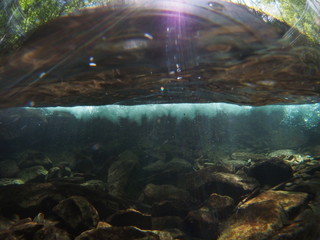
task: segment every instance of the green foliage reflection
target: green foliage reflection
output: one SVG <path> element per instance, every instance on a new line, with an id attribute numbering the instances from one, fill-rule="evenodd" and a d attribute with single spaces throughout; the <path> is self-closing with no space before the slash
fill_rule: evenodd
<path id="1" fill-rule="evenodd" d="M 109 0 L 0 0 L 0 54 L 4 54 L 9 52 L 13 49 L 18 48 L 28 35 L 36 28 L 40 25 L 45 23 L 55 18 L 66 14 L 75 10 L 92 6 L 106 5 Z M 320 43 L 320 39 L 319 34 L 320 16 L 312 10 L 305 0 L 232 0 L 235 2 L 254 7 L 256 9 L 271 15 L 293 27 L 286 35 L 291 38 L 293 43 L 297 40 L 296 37 L 298 31 L 309 38 L 313 43 Z M 318 0 L 306 0 L 310 2 Z M 116 1 L 124 1 L 122 0 L 113 0 Z M 319 24 L 316 24 L 317 20 Z"/>

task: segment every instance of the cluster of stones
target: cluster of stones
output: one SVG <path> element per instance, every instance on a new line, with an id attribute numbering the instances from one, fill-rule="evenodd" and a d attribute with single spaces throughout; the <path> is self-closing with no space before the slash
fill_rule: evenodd
<path id="1" fill-rule="evenodd" d="M 247 152 L 233 152 L 227 160 L 211 161 L 201 156 L 191 162 L 179 157 L 165 158 L 160 154 L 151 161 L 141 161 L 134 150 L 126 150 L 111 160 L 104 168 L 105 178 L 100 174 L 101 170 L 97 167 L 89 167 L 88 161 L 80 160 L 73 163 L 54 162 L 42 152 L 27 151 L 19 155 L 16 160 L 7 160 L 0 162 L 0 239 L 58 239 L 65 240 L 74 239 L 78 240 L 109 239 L 113 240 L 126 239 L 176 240 L 180 239 L 193 240 L 222 240 L 239 239 L 243 240 L 282 239 L 298 240 L 302 239 L 315 240 L 320 237 L 319 225 L 320 215 L 320 164 L 317 158 L 287 150 L 281 150 L 263 154 Z"/>

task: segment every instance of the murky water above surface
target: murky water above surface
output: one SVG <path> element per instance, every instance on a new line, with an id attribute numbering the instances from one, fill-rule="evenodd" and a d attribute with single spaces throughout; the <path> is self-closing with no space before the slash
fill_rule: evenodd
<path id="1" fill-rule="evenodd" d="M 204 1 L 191 2 L 185 1 L 155 1 L 151 2 L 136 2 L 132 4 L 90 9 L 54 20 L 36 30 L 20 50 L 1 61 L 0 74 L 1 93 L 0 97 L 1 107 L 28 106 L 62 106 L 120 104 L 166 103 L 193 102 L 225 102 L 250 105 L 318 103 L 320 74 L 319 67 L 319 49 L 309 43 L 307 39 L 301 35 L 299 44 L 283 37 L 290 28 L 274 19 L 266 23 L 262 17 L 242 6 L 227 2 L 219 1 L 210 2 Z"/>

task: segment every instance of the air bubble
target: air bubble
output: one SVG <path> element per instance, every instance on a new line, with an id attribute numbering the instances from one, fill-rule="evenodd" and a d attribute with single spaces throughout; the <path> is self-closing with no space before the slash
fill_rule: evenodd
<path id="1" fill-rule="evenodd" d="M 208 2 L 208 6 L 212 9 L 216 11 L 220 11 L 220 12 L 224 10 L 225 8 L 225 6 L 219 3 L 215 2 Z"/>
<path id="2" fill-rule="evenodd" d="M 153 36 L 151 34 L 147 33 L 145 33 L 144 36 L 145 37 L 151 40 L 153 40 Z"/>

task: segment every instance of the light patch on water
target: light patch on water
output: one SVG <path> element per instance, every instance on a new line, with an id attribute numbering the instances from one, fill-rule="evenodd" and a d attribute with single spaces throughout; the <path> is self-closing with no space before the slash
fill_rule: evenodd
<path id="1" fill-rule="evenodd" d="M 93 106 L 60 107 L 55 107 L 43 108 L 43 110 L 49 114 L 59 111 L 67 112 L 80 119 L 105 118 L 114 122 L 119 122 L 120 119 L 128 119 L 137 123 L 141 124 L 142 119 L 153 120 L 163 117 L 170 117 L 175 118 L 178 122 L 185 118 L 192 120 L 197 116 L 215 117 L 218 114 L 225 114 L 231 116 L 235 116 L 241 114 L 246 114 L 250 113 L 251 106 L 242 106 L 224 103 L 192 104 L 184 103 L 182 104 L 153 104 L 129 106 L 121 105 Z"/>
<path id="2" fill-rule="evenodd" d="M 320 121 L 320 103 L 299 105 L 272 105 L 255 107 L 251 106 L 243 106 L 225 103 L 209 103 L 197 104 L 182 103 L 180 104 L 153 104 L 129 106 L 121 105 L 91 106 L 61 107 L 56 107 L 40 108 L 45 114 L 50 115 L 56 112 L 66 112 L 71 114 L 78 119 L 84 119 L 105 118 L 117 124 L 121 119 L 125 119 L 141 124 L 143 118 L 149 121 L 157 120 L 162 117 L 170 117 L 176 119 L 177 123 L 184 119 L 194 120 L 198 116 L 202 116 L 212 118 L 220 114 L 227 116 L 233 119 L 240 115 L 248 115 L 254 111 L 259 111 L 270 116 L 272 119 L 272 115 L 279 111 L 284 114 L 281 123 L 286 126 L 301 126 L 309 129 L 317 127 Z"/>

